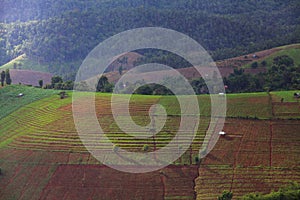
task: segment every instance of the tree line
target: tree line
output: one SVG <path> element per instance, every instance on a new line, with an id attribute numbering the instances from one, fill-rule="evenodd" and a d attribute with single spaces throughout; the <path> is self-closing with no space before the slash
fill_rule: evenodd
<path id="1" fill-rule="evenodd" d="M 265 66 L 268 64 L 264 60 L 260 63 L 252 64 L 252 67 L 258 67 L 255 65 L 262 65 L 267 68 L 266 72 L 254 74 L 245 73 L 245 69 L 234 69 L 234 72 L 227 77 L 224 78 L 224 84 L 227 93 L 260 92 L 267 91 L 290 90 L 300 90 L 300 66 L 297 66 L 292 58 L 286 55 L 285 55 L 275 57 L 269 67 Z M 172 85 L 168 88 L 158 84 L 146 84 L 142 80 L 135 83 L 120 83 L 116 87 L 118 92 L 130 94 L 157 95 L 174 95 L 172 91 Z M 211 92 L 216 93 L 220 90 L 215 89 L 212 85 L 218 85 L 213 76 L 205 82 L 203 78 L 199 78 L 191 80 L 190 83 L 194 90 L 195 94 L 208 94 Z M 103 76 L 98 80 L 97 91 L 102 92 L 111 92 L 114 87 L 113 83 L 109 83 L 107 77 Z M 185 89 L 182 85 L 182 89 L 180 85 L 175 89 L 185 95 Z M 164 80 L 167 82 L 171 82 L 175 83 L 179 81 L 171 77 L 168 77 L 169 80 Z M 211 88 L 208 88 L 206 82 L 209 82 Z"/>
<path id="2" fill-rule="evenodd" d="M 286 55 L 285 55 L 275 57 L 269 67 L 268 67 L 266 72 L 257 74 L 249 74 L 245 73 L 244 69 L 235 69 L 233 73 L 228 77 L 224 79 L 224 84 L 228 86 L 227 92 L 231 93 L 250 92 L 274 91 L 279 90 L 300 90 L 300 66 L 297 66 L 292 58 Z M 259 65 L 266 65 L 266 61 L 262 61 Z"/>
<path id="3" fill-rule="evenodd" d="M 2 71 L 0 76 L 1 76 L 0 82 L 1 80 L 1 86 L 3 87 L 6 82 L 6 85 L 10 85 L 12 82 L 12 78 L 11 80 L 9 69 L 4 70 L 6 71 Z"/>

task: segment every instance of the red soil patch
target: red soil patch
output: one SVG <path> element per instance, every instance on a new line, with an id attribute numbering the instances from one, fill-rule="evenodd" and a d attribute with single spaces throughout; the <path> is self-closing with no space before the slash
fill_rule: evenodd
<path id="1" fill-rule="evenodd" d="M 1 189 L 0 194 L 0 199 L 8 199 L 12 198 L 21 199 L 70 199 L 74 200 L 78 199 L 82 200 L 87 199 L 159 199 L 170 198 L 191 199 L 195 199 L 194 186 L 194 180 L 198 174 L 198 166 L 194 165 L 190 166 L 170 166 L 158 171 L 142 174 L 132 174 L 120 172 L 102 165 L 97 164 L 98 163 L 89 153 L 75 153 L 57 152 L 35 151 L 7 149 L 0 149 L 0 167 L 2 171 L 0 185 Z M 9 155 L 8 157 L 3 154 Z"/>
<path id="2" fill-rule="evenodd" d="M 12 81 L 13 84 L 17 84 L 22 83 L 20 84 L 28 85 L 39 86 L 39 80 L 43 80 L 43 83 L 44 85 L 52 83 L 51 82 L 52 74 L 48 73 L 30 70 L 23 70 L 11 69 L 10 72 L 11 77 Z"/>
<path id="3" fill-rule="evenodd" d="M 0 184 L 1 189 L 0 192 L 0 199 L 39 199 L 40 193 L 41 195 L 42 190 L 45 186 L 51 175 L 55 166 L 47 165 L 37 165 L 33 163 L 20 163 L 20 164 L 13 162 L 4 162 L 0 164 L 2 172 Z"/>
<path id="4" fill-rule="evenodd" d="M 257 192 L 268 193 L 272 190 L 282 187 L 290 181 L 300 181 L 300 173 L 299 168 L 300 160 L 299 155 L 300 151 L 299 144 L 299 139 L 300 125 L 299 121 L 279 120 L 249 120 L 227 119 L 225 124 L 224 131 L 228 134 L 220 138 L 213 150 L 202 161 L 199 170 L 199 176 L 196 181 L 196 189 L 199 199 L 216 199 L 225 189 L 233 191 L 235 198 L 239 197 L 251 192 Z"/>
<path id="5" fill-rule="evenodd" d="M 114 61 L 108 66 L 107 70 L 110 71 L 117 71 L 119 74 L 119 67 L 121 67 L 122 65 L 123 70 L 129 70 L 134 67 L 134 63 L 140 58 L 143 56 L 139 54 L 134 52 L 127 52 L 129 53 L 122 54 L 113 58 Z M 123 63 L 122 61 L 123 59 Z"/>
<path id="6" fill-rule="evenodd" d="M 74 200 L 79 199 L 81 200 L 86 199 L 161 199 L 171 197 L 179 197 L 189 199 L 194 199 L 193 181 L 197 175 L 197 166 L 185 167 L 170 166 L 160 171 L 143 174 L 131 174 L 117 171 L 105 166 L 93 165 L 62 165 L 59 166 L 41 195 L 41 199 L 70 199 Z"/>
<path id="7" fill-rule="evenodd" d="M 228 77 L 232 73 L 233 73 L 235 68 L 239 68 L 245 65 L 254 61 L 261 61 L 265 58 L 276 52 L 282 50 L 279 48 L 275 48 L 266 50 L 250 54 L 243 56 L 235 57 L 220 61 L 216 61 L 216 64 L 219 70 L 222 77 Z M 115 83 L 119 80 L 121 76 L 118 71 L 118 70 L 121 65 L 116 60 L 109 68 L 109 72 L 105 74 L 108 78 L 110 82 L 114 82 Z M 190 80 L 192 79 L 201 77 L 198 71 L 193 67 L 183 68 L 177 70 L 183 75 L 183 76 Z M 129 59 L 130 61 L 127 67 L 124 68 L 123 74 L 133 67 L 134 59 L 138 59 L 142 55 L 130 55 L 133 53 L 129 53 Z M 245 73 L 256 74 L 267 71 L 265 68 L 260 67 L 255 69 L 245 69 Z M 211 67 L 201 67 L 201 71 L 209 73 L 211 71 Z M 143 79 L 147 80 L 147 76 L 149 77 L 153 77 L 153 73 L 149 72 L 145 73 Z M 155 75 L 161 75 L 160 73 L 154 72 Z M 173 75 L 168 72 L 168 73 L 171 77 Z M 256 57 L 253 56 L 256 55 Z"/>

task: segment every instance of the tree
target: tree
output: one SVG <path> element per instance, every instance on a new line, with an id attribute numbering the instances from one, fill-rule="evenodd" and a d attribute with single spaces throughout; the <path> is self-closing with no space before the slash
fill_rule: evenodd
<path id="1" fill-rule="evenodd" d="M 52 88 L 60 89 L 57 87 L 63 83 L 63 82 L 62 78 L 59 76 L 53 76 L 51 79 L 51 84 Z"/>
<path id="2" fill-rule="evenodd" d="M 109 83 L 105 85 L 104 88 L 104 92 L 108 92 L 109 93 L 113 92 L 114 85 L 110 83 Z"/>
<path id="3" fill-rule="evenodd" d="M 224 190 L 221 196 L 218 197 L 218 200 L 231 200 L 233 196 L 233 193 L 229 191 L 225 190 Z"/>
<path id="4" fill-rule="evenodd" d="M 191 81 L 191 85 L 193 88 L 196 94 L 207 94 L 209 91 L 204 79 L 202 78 L 198 78 L 200 79 L 195 79 Z"/>
<path id="5" fill-rule="evenodd" d="M 118 70 L 120 75 L 122 75 L 123 69 L 122 65 L 121 65 Z"/>
<path id="6" fill-rule="evenodd" d="M 43 86 L 43 80 L 39 80 L 38 82 L 40 87 L 42 88 Z"/>
<path id="7" fill-rule="evenodd" d="M 286 55 L 282 55 L 284 56 L 279 56 L 275 57 L 273 61 L 273 65 L 268 69 L 267 80 L 268 84 L 267 86 L 272 90 L 284 89 L 285 90 L 294 89 L 298 89 L 298 88 L 300 84 L 300 72 L 298 71 L 298 67 L 294 66 L 294 62 L 293 59 Z"/>
<path id="8" fill-rule="evenodd" d="M 99 80 L 98 81 L 96 88 L 96 91 L 99 92 L 112 92 L 113 86 L 113 84 L 109 83 L 107 77 L 105 76 L 101 76 Z"/>
<path id="9" fill-rule="evenodd" d="M 5 74 L 5 78 L 7 86 L 8 85 L 10 85 L 12 81 L 10 77 L 10 74 L 9 69 L 6 69 Z"/>
<path id="10" fill-rule="evenodd" d="M 284 65 L 288 67 L 290 67 L 294 65 L 294 60 L 288 56 L 286 55 L 281 55 L 283 56 L 278 56 L 273 59 L 273 63 L 276 65 L 281 66 L 279 65 Z"/>
<path id="11" fill-rule="evenodd" d="M 135 94 L 150 95 L 154 94 L 153 93 L 153 92 L 152 88 L 148 85 L 144 85 L 140 87 L 135 91 Z"/>
<path id="12" fill-rule="evenodd" d="M 2 71 L 1 76 L 1 86 L 3 87 L 4 86 L 5 76 L 5 71 Z"/>
<path id="13" fill-rule="evenodd" d="M 256 69 L 258 66 L 258 62 L 254 62 L 251 64 L 251 68 Z"/>
<path id="14" fill-rule="evenodd" d="M 74 82 L 69 80 L 69 81 L 64 82 L 62 86 L 62 89 L 65 90 L 72 90 L 74 86 Z"/>
<path id="15" fill-rule="evenodd" d="M 268 194 L 262 195 L 264 194 L 256 193 L 252 193 L 244 195 L 241 199 L 244 200 L 296 200 L 300 199 L 300 187 L 298 183 L 296 182 L 291 182 L 290 185 L 284 188 L 279 189 L 278 191 L 274 191 Z"/>
<path id="16" fill-rule="evenodd" d="M 267 64 L 267 63 L 264 59 L 261 63 L 261 64 L 264 68 Z"/>
<path id="17" fill-rule="evenodd" d="M 146 152 L 147 151 L 149 150 L 149 145 L 148 144 L 144 144 L 142 148 L 142 150 Z"/>

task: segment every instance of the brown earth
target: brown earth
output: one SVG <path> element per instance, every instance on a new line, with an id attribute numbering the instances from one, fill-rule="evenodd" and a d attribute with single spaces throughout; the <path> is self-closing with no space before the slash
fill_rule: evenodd
<path id="1" fill-rule="evenodd" d="M 39 80 L 43 80 L 43 83 L 44 85 L 52 83 L 51 82 L 52 74 L 48 73 L 30 70 L 24 70 L 14 69 L 10 69 L 10 73 L 12 81 L 12 84 L 18 84 L 20 83 L 26 85 L 39 86 Z"/>
<path id="2" fill-rule="evenodd" d="M 105 199 L 172 199 L 176 198 L 183 199 L 195 199 L 194 186 L 194 180 L 198 175 L 198 165 L 186 166 L 176 166 L 172 165 L 158 171 L 142 174 L 133 174 L 121 172 L 97 163 L 93 162 L 93 157 L 86 153 L 49 152 L 8 149 L 0 149 L 0 165 L 2 172 L 0 179 L 0 199 L 47 199 L 51 200 L 56 199 L 70 199 L 74 200 Z"/>
<path id="3" fill-rule="evenodd" d="M 246 55 L 227 59 L 225 60 L 217 61 L 215 62 L 219 70 L 222 77 L 227 77 L 233 72 L 235 68 L 239 68 L 245 65 L 254 61 L 261 61 L 265 58 L 276 52 L 281 50 L 283 48 L 272 48 L 274 49 L 270 49 L 262 51 L 261 51 Z M 121 64 L 116 61 L 109 67 L 109 72 L 105 74 L 108 78 L 110 82 L 114 82 L 115 83 L 119 80 L 121 76 L 118 71 L 120 65 Z M 200 77 L 200 75 L 197 70 L 193 67 L 188 67 L 190 68 L 184 68 L 178 69 L 179 72 L 189 80 Z M 129 54 L 130 61 L 128 65 L 128 67 L 124 67 L 123 75 L 125 73 L 133 67 L 134 59 L 139 59 L 137 58 L 141 57 L 134 54 L 133 55 Z M 254 69 L 251 68 L 245 69 L 245 73 L 256 74 L 267 71 L 266 70 L 266 69 L 262 67 L 261 67 Z M 209 72 L 209 68 L 205 69 L 205 67 L 200 68 Z M 151 76 L 151 71 L 150 74 L 145 73 L 145 77 L 150 76 Z M 295 46 L 293 45 L 290 46 L 285 48 L 291 48 Z"/>
<path id="4" fill-rule="evenodd" d="M 215 199 L 221 194 L 223 190 L 228 190 L 232 191 L 234 195 L 234 200 L 248 193 L 255 192 L 269 193 L 273 190 L 277 190 L 292 181 L 300 182 L 300 170 L 299 166 L 300 162 L 299 154 L 300 152 L 299 145 L 299 138 L 298 134 L 300 130 L 300 125 L 299 121 L 281 120 L 251 120 L 227 119 L 225 125 L 224 130 L 227 134 L 219 139 L 216 145 L 206 158 L 203 159 L 199 168 L 199 176 L 196 180 L 196 185 L 197 199 Z"/>

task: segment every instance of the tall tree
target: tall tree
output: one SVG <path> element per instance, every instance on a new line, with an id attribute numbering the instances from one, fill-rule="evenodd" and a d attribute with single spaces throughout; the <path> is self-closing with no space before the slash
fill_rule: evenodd
<path id="1" fill-rule="evenodd" d="M 53 76 L 51 79 L 51 85 L 53 89 L 55 86 L 56 85 L 62 84 L 63 82 L 62 77 L 58 76 Z"/>
<path id="2" fill-rule="evenodd" d="M 99 80 L 97 85 L 96 86 L 96 91 L 99 92 L 112 92 L 113 86 L 111 83 L 110 84 L 106 76 L 101 76 Z"/>
<path id="3" fill-rule="evenodd" d="M 38 82 L 40 87 L 42 88 L 43 86 L 43 80 L 39 80 Z"/>
<path id="4" fill-rule="evenodd" d="M 6 69 L 5 74 L 5 78 L 7 86 L 8 85 L 10 85 L 12 81 L 10 75 L 9 69 Z"/>
<path id="5" fill-rule="evenodd" d="M 5 71 L 2 71 L 1 76 L 1 86 L 3 87 L 4 86 L 5 76 Z"/>

